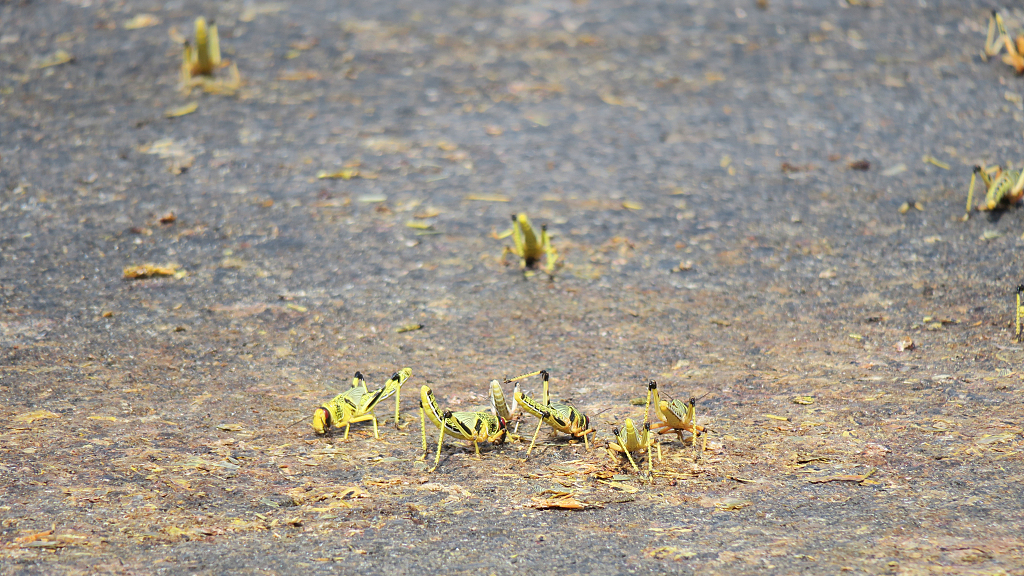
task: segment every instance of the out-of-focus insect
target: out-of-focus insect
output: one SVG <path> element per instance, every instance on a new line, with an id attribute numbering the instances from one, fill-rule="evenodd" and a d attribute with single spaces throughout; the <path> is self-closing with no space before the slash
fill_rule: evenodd
<path id="1" fill-rule="evenodd" d="M 986 60 L 999 54 L 1005 46 L 1007 54 L 1003 55 L 1002 60 L 1005 64 L 1012 66 L 1018 74 L 1024 74 L 1024 39 L 1024 35 L 1018 35 L 1014 40 L 1007 31 L 1002 16 L 994 9 L 990 16 L 985 46 L 981 57 Z"/>
<path id="2" fill-rule="evenodd" d="M 609 454 L 614 460 L 614 452 L 624 453 L 635 471 L 640 471 L 632 457 L 632 453 L 646 449 L 648 453 L 648 473 L 653 475 L 653 468 L 651 447 L 657 445 L 659 461 L 663 460 L 660 445 L 656 437 L 651 434 L 651 428 L 649 420 L 650 405 L 652 400 L 652 396 L 656 390 L 656 384 L 652 382 L 653 386 L 649 386 L 646 404 L 644 411 L 644 421 L 642 426 L 638 429 L 630 417 L 626 419 L 621 430 L 613 427 L 613 433 L 617 442 L 610 442 L 608 446 L 610 450 Z"/>
<path id="3" fill-rule="evenodd" d="M 517 390 L 513 393 L 515 401 L 525 411 L 537 417 L 539 421 L 526 456 L 528 459 L 531 452 L 542 424 L 549 424 L 554 430 L 569 434 L 576 438 L 582 437 L 585 442 L 585 447 L 589 450 L 588 434 L 595 432 L 590 426 L 590 418 L 571 405 L 563 403 L 551 402 L 548 391 L 549 385 L 549 375 L 547 371 L 543 370 L 538 372 L 543 378 L 543 392 L 541 403 Z"/>
<path id="4" fill-rule="evenodd" d="M 1021 342 L 1024 335 L 1022 332 L 1022 323 L 1024 323 L 1024 306 L 1022 306 L 1022 293 L 1024 293 L 1024 285 L 1018 285 L 1016 292 L 1016 302 L 1015 325 L 1015 338 L 1017 342 Z"/>
<path id="5" fill-rule="evenodd" d="M 660 420 L 653 423 L 653 431 L 659 434 L 676 433 L 680 442 L 684 442 L 682 431 L 690 432 L 693 436 L 693 443 L 696 448 L 696 437 L 705 431 L 705 427 L 696 424 L 695 411 L 696 398 L 691 397 L 688 403 L 678 399 L 668 402 L 660 399 L 656 381 L 652 380 L 649 383 L 649 391 L 650 401 L 654 406 L 656 415 Z M 706 434 L 704 440 L 706 444 Z"/>
<path id="6" fill-rule="evenodd" d="M 217 28 L 215 24 L 208 25 L 206 19 L 200 16 L 195 21 L 195 48 L 186 39 L 183 49 L 183 59 L 180 71 L 182 90 L 187 92 L 196 86 L 200 86 L 209 93 L 232 93 L 241 86 L 241 80 L 236 65 L 232 63 L 228 71 L 228 78 L 213 80 L 214 72 L 222 66 L 222 62 Z"/>
<path id="7" fill-rule="evenodd" d="M 991 167 L 975 166 L 973 171 L 969 188 L 969 193 L 963 220 L 967 220 L 970 214 L 976 178 L 980 176 L 986 187 L 986 195 L 984 203 L 980 204 L 975 208 L 980 211 L 994 210 L 998 208 L 1011 206 L 1019 202 L 1024 195 L 1024 170 L 1003 169 L 997 165 Z"/>
<path id="8" fill-rule="evenodd" d="M 429 418 L 440 431 L 434 466 L 429 471 L 435 470 L 439 463 L 443 440 L 446 434 L 456 438 L 473 442 L 477 456 L 480 457 L 479 442 L 487 441 L 498 444 L 504 442 L 507 431 L 505 420 L 486 411 L 470 412 L 453 412 L 449 410 L 441 411 L 430 388 L 424 384 L 421 388 L 420 408 L 421 414 L 422 446 L 425 458 L 427 447 L 425 417 Z"/>
<path id="9" fill-rule="evenodd" d="M 370 420 L 373 424 L 375 438 L 379 439 L 377 419 L 372 412 L 376 405 L 393 395 L 396 397 L 395 420 L 397 426 L 399 422 L 400 412 L 400 388 L 412 374 L 411 368 L 406 367 L 393 375 L 382 388 L 369 392 L 361 372 L 355 372 L 351 387 L 317 409 L 314 413 L 312 425 L 317 434 L 326 434 L 333 428 L 345 427 L 344 439 L 348 438 L 350 424 Z"/>
<path id="10" fill-rule="evenodd" d="M 538 238 L 526 214 L 522 213 L 512 215 L 513 228 L 497 236 L 501 239 L 512 235 L 514 247 L 505 246 L 502 256 L 503 261 L 508 254 L 512 253 L 520 258 L 521 268 L 525 270 L 536 268 L 544 258 L 545 262 L 541 268 L 547 275 L 552 275 L 559 256 L 557 251 L 552 244 L 545 225 L 541 227 L 541 232 Z"/>

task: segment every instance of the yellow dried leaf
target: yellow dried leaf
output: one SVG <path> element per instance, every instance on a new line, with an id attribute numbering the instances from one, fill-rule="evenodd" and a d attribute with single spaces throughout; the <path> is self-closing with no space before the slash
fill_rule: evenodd
<path id="1" fill-rule="evenodd" d="M 198 109 L 198 102 L 194 101 L 182 106 L 169 108 L 164 111 L 164 116 L 168 118 L 178 117 L 193 113 Z"/>
<path id="2" fill-rule="evenodd" d="M 986 434 L 977 440 L 975 441 L 979 444 L 989 444 L 1000 443 L 1010 441 L 1019 435 L 1017 432 L 1007 432 L 1002 434 L 990 435 Z"/>
<path id="3" fill-rule="evenodd" d="M 730 498 L 725 500 L 715 503 L 715 509 L 722 511 L 732 511 L 741 509 L 752 504 L 750 500 L 735 498 Z"/>
<path id="4" fill-rule="evenodd" d="M 57 418 L 62 417 L 58 414 L 44 409 L 38 410 L 18 415 L 14 419 L 15 422 L 30 423 L 39 420 Z"/>
<path id="5" fill-rule="evenodd" d="M 465 197 L 466 200 L 475 201 L 498 202 L 509 202 L 510 200 L 507 195 L 497 194 L 470 194 Z"/>
<path id="6" fill-rule="evenodd" d="M 412 221 L 408 221 L 404 224 L 407 227 L 420 230 L 428 230 L 432 228 L 431 224 L 423 222 Z"/>
<path id="7" fill-rule="evenodd" d="M 65 50 L 58 50 L 51 55 L 36 62 L 34 68 L 41 69 L 63 64 L 73 60 L 73 56 Z"/>
<path id="8" fill-rule="evenodd" d="M 333 172 L 321 171 L 317 173 L 317 179 L 338 179 L 349 180 L 360 175 L 360 170 L 353 168 L 346 168 L 341 170 Z"/>
<path id="9" fill-rule="evenodd" d="M 690 549 L 684 549 L 673 546 L 665 546 L 654 549 L 648 552 L 651 557 L 658 560 L 667 559 L 676 561 L 693 558 L 698 554 Z"/>
<path id="10" fill-rule="evenodd" d="M 600 96 L 601 100 L 607 104 L 615 106 L 624 106 L 624 100 L 617 96 L 610 94 L 605 94 Z"/>
<path id="11" fill-rule="evenodd" d="M 635 493 L 639 491 L 639 488 L 631 485 L 615 481 L 598 480 L 598 482 L 605 484 L 615 489 L 621 490 L 628 493 Z"/>
<path id="12" fill-rule="evenodd" d="M 142 279 L 157 276 L 171 276 L 175 275 L 180 265 L 172 263 L 161 266 L 150 263 L 139 265 L 133 265 L 125 267 L 123 271 L 123 275 L 125 279 Z"/>
<path id="13" fill-rule="evenodd" d="M 764 414 L 763 416 L 766 418 L 774 420 L 783 421 L 789 421 L 789 417 L 784 417 L 771 414 Z"/>
<path id="14" fill-rule="evenodd" d="M 638 202 L 627 200 L 622 202 L 622 206 L 627 209 L 637 211 L 643 209 L 643 205 Z"/>
<path id="15" fill-rule="evenodd" d="M 435 208 L 428 208 L 420 212 L 413 214 L 413 217 L 419 219 L 426 219 L 435 217 L 441 214 L 439 210 Z"/>
<path id="16" fill-rule="evenodd" d="M 396 333 L 401 333 L 419 330 L 423 328 L 423 325 L 419 324 L 409 324 L 396 328 Z"/>
<path id="17" fill-rule="evenodd" d="M 134 17 L 123 24 L 123 29 L 130 30 L 149 27 L 157 25 L 161 23 L 161 19 L 152 14 L 139 14 Z"/>
<path id="18" fill-rule="evenodd" d="M 109 421 L 116 422 L 118 421 L 116 417 L 108 416 L 97 416 L 93 415 L 95 416 L 88 416 L 87 419 Z"/>
<path id="19" fill-rule="evenodd" d="M 299 312 L 303 313 L 307 312 L 308 309 L 306 307 L 292 303 L 286 304 L 286 308 Z"/>
<path id="20" fill-rule="evenodd" d="M 217 426 L 218 429 L 225 431 L 242 431 L 242 425 L 238 424 L 222 424 Z"/>
<path id="21" fill-rule="evenodd" d="M 801 405 L 809 405 L 815 403 L 815 398 L 812 396 L 799 396 L 792 399 L 793 403 Z"/>
<path id="22" fill-rule="evenodd" d="M 873 468 L 864 474 L 854 475 L 837 475 L 822 477 L 818 477 L 808 478 L 808 482 L 813 483 L 823 483 L 837 481 L 841 481 L 862 482 L 872 475 L 878 468 Z"/>

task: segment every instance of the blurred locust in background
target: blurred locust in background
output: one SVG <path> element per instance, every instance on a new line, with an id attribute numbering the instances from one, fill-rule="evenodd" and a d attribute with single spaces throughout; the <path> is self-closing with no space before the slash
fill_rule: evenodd
<path id="1" fill-rule="evenodd" d="M 531 275 L 530 270 L 538 267 L 550 276 L 554 273 L 559 256 L 558 252 L 552 244 L 545 225 L 541 227 L 540 237 L 538 237 L 525 213 L 512 214 L 512 228 L 496 236 L 499 240 L 512 235 L 514 247 L 505 246 L 501 259 L 504 261 L 509 253 L 516 255 L 520 258 L 520 265 L 526 275 Z M 541 260 L 546 261 L 541 266 Z"/>

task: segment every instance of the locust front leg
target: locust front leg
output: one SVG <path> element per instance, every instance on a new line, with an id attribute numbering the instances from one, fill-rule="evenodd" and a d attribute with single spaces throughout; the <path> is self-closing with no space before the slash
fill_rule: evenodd
<path id="1" fill-rule="evenodd" d="M 433 472 L 438 466 L 443 442 L 445 426 L 440 427 L 440 433 L 438 445 L 435 459 L 435 463 L 433 467 L 428 472 Z"/>
<path id="2" fill-rule="evenodd" d="M 422 446 L 422 453 L 423 451 L 422 459 L 425 459 L 427 451 L 427 445 L 425 427 L 425 412 L 421 403 L 420 408 L 421 424 Z"/>
<path id="3" fill-rule="evenodd" d="M 531 452 L 535 444 L 536 438 L 539 432 L 540 428 L 544 422 L 544 418 L 540 418 L 538 421 L 538 425 L 532 438 L 531 443 L 524 461 L 529 458 Z"/>

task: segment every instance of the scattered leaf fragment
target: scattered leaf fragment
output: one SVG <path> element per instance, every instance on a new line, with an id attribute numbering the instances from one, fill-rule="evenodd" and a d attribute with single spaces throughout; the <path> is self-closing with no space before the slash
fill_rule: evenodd
<path id="1" fill-rule="evenodd" d="M 356 198 L 357 201 L 363 203 L 382 203 L 387 201 L 387 196 L 383 194 L 365 194 L 367 195 L 362 195 Z"/>
<path id="2" fill-rule="evenodd" d="M 73 56 L 66 51 L 61 49 L 35 63 L 34 68 L 41 69 L 67 63 L 73 60 Z"/>
<path id="3" fill-rule="evenodd" d="M 815 403 L 815 397 L 811 396 L 797 396 L 792 399 L 793 403 L 801 405 L 809 405 Z"/>
<path id="4" fill-rule="evenodd" d="M 345 168 L 340 170 L 332 172 L 322 170 L 317 173 L 317 179 L 339 179 L 348 180 L 360 176 L 360 170 L 356 168 Z"/>
<path id="5" fill-rule="evenodd" d="M 950 166 L 946 163 L 940 161 L 933 156 L 929 155 L 924 155 L 922 158 L 922 162 L 931 164 L 945 170 L 949 170 Z"/>
<path id="6" fill-rule="evenodd" d="M 639 488 L 631 485 L 616 481 L 612 481 L 598 480 L 598 482 L 608 485 L 612 488 L 620 490 L 630 494 L 638 492 Z"/>
<path id="7" fill-rule="evenodd" d="M 862 159 L 858 160 L 852 161 L 847 164 L 848 168 L 852 170 L 862 171 L 866 171 L 870 169 L 871 163 L 867 160 Z"/>
<path id="8" fill-rule="evenodd" d="M 141 279 L 159 276 L 177 276 L 180 265 L 173 263 L 162 265 L 157 265 L 150 263 L 139 265 L 131 265 L 124 268 L 123 275 L 125 279 Z"/>
<path id="9" fill-rule="evenodd" d="M 588 507 L 593 507 L 594 505 L 577 500 L 574 493 L 550 490 L 546 490 L 540 494 L 548 494 L 548 497 L 537 497 L 531 498 L 532 502 L 531 507 L 539 510 L 550 509 L 582 510 Z"/>
<path id="10" fill-rule="evenodd" d="M 735 498 L 729 498 L 715 503 L 715 509 L 722 511 L 732 511 L 739 510 L 752 504 L 750 500 Z"/>
<path id="11" fill-rule="evenodd" d="M 990 230 L 985 230 L 983 234 L 980 238 L 982 240 L 988 241 L 1000 238 L 1000 237 L 1004 236 L 1004 233 L 997 230 L 989 229 Z"/>
<path id="12" fill-rule="evenodd" d="M 433 208 L 427 208 L 420 212 L 413 214 L 413 218 L 420 219 L 425 219 L 432 218 L 437 216 L 441 213 L 439 209 Z"/>
<path id="13" fill-rule="evenodd" d="M 171 118 L 178 117 L 190 114 L 194 112 L 198 109 L 198 101 L 194 101 L 182 106 L 169 108 L 164 111 L 164 117 Z"/>
<path id="14" fill-rule="evenodd" d="M 137 15 L 123 24 L 123 28 L 127 30 L 131 30 L 155 26 L 161 23 L 160 18 L 152 14 L 144 13 Z"/>
<path id="15" fill-rule="evenodd" d="M 470 194 L 465 197 L 466 200 L 475 201 L 498 202 L 509 202 L 510 200 L 508 196 L 501 194 Z"/>
<path id="16" fill-rule="evenodd" d="M 660 560 L 670 560 L 677 561 L 689 559 L 696 557 L 697 553 L 689 549 L 685 549 L 672 546 L 664 546 L 652 550 L 647 553 L 653 558 Z"/>
<path id="17" fill-rule="evenodd" d="M 677 267 L 679 271 L 688 271 L 694 269 L 694 262 L 691 260 L 687 260 L 685 261 L 681 261 Z"/>
<path id="18" fill-rule="evenodd" d="M 894 176 L 906 171 L 907 171 L 907 167 L 905 163 L 900 163 L 883 170 L 881 174 L 884 176 Z"/>
<path id="19" fill-rule="evenodd" d="M 419 230 L 428 230 L 432 229 L 432 224 L 424 222 L 411 221 L 407 221 L 405 224 L 406 227 Z"/>
<path id="20" fill-rule="evenodd" d="M 622 202 L 623 207 L 629 210 L 638 211 L 643 209 L 643 205 L 635 201 L 627 200 Z"/>
<path id="21" fill-rule="evenodd" d="M 829 269 L 823 271 L 818 275 L 819 279 L 831 279 L 837 277 L 837 271 L 834 269 Z"/>
<path id="22" fill-rule="evenodd" d="M 717 325 L 725 327 L 731 326 L 731 321 L 720 319 L 711 319 L 710 322 Z"/>
<path id="23" fill-rule="evenodd" d="M 914 349 L 915 344 L 912 338 L 908 336 L 905 336 L 893 345 L 897 352 L 901 352 Z"/>
<path id="24" fill-rule="evenodd" d="M 484 128 L 485 133 L 491 136 L 499 136 L 503 134 L 503 130 L 500 126 L 494 125 L 489 125 Z"/>
<path id="25" fill-rule="evenodd" d="M 856 334 L 853 333 L 849 334 L 849 337 L 859 342 L 863 340 L 863 336 L 859 334 Z"/>
<path id="26" fill-rule="evenodd" d="M 288 309 L 302 313 L 308 312 L 308 308 L 297 304 L 292 303 L 288 303 L 286 306 Z"/>
<path id="27" fill-rule="evenodd" d="M 790 421 L 789 417 L 784 417 L 771 414 L 764 414 L 763 416 L 769 419 L 781 421 Z"/>
<path id="28" fill-rule="evenodd" d="M 396 328 L 396 333 L 401 333 L 419 330 L 423 328 L 423 324 L 410 324 L 404 325 Z"/>
<path id="29" fill-rule="evenodd" d="M 723 155 L 720 160 L 720 167 L 722 168 L 726 168 L 732 163 L 732 159 L 730 155 Z"/>
<path id="30" fill-rule="evenodd" d="M 39 420 L 57 418 L 62 417 L 58 414 L 44 409 L 34 411 L 18 415 L 14 419 L 15 422 L 30 423 Z"/>
<path id="31" fill-rule="evenodd" d="M 216 428 L 225 431 L 237 432 L 242 430 L 242 424 L 222 424 L 216 426 Z"/>
<path id="32" fill-rule="evenodd" d="M 985 434 L 980 438 L 976 440 L 976 443 L 984 445 L 1011 441 L 1020 434 L 1017 432 L 1006 432 L 993 435 Z"/>
<path id="33" fill-rule="evenodd" d="M 20 544 L 28 544 L 37 541 L 46 539 L 53 534 L 53 529 L 49 530 L 15 538 L 13 542 Z"/>
<path id="34" fill-rule="evenodd" d="M 86 418 L 92 420 L 97 420 L 117 422 L 118 421 L 116 417 L 108 416 L 99 416 L 93 415 Z"/>
<path id="35" fill-rule="evenodd" d="M 852 475 L 836 475 L 821 477 L 816 477 L 808 478 L 808 483 L 824 483 L 836 481 L 862 482 L 868 479 L 878 468 L 873 468 L 864 474 Z"/>

